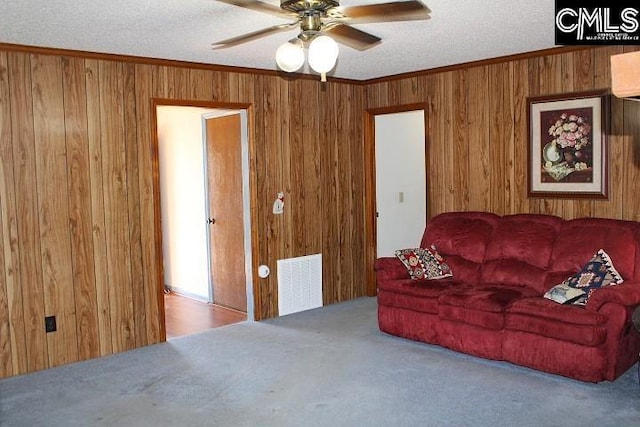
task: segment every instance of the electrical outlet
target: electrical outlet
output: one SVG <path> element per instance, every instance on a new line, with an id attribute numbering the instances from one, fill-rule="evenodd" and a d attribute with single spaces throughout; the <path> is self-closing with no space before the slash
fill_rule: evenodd
<path id="1" fill-rule="evenodd" d="M 45 333 L 54 332 L 57 330 L 56 320 L 55 316 L 48 316 L 46 317 L 45 318 Z"/>

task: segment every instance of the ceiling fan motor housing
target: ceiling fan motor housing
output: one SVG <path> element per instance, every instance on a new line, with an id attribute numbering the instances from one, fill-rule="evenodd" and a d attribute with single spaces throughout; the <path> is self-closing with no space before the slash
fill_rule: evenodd
<path id="1" fill-rule="evenodd" d="M 329 9 L 339 6 L 339 2 L 335 0 L 281 0 L 281 8 L 298 14 L 301 32 L 298 37 L 304 41 L 311 41 L 321 30 L 323 25 L 322 18 L 326 16 Z"/>
<path id="2" fill-rule="evenodd" d="M 308 12 L 310 13 L 305 12 L 303 16 L 301 16 L 300 23 L 300 27 L 302 31 L 320 31 L 322 24 L 321 17 L 318 12 Z"/>
<path id="3" fill-rule="evenodd" d="M 329 9 L 339 6 L 339 2 L 336 0 L 281 0 L 280 5 L 282 9 L 297 13 L 309 11 L 316 11 L 324 13 Z"/>

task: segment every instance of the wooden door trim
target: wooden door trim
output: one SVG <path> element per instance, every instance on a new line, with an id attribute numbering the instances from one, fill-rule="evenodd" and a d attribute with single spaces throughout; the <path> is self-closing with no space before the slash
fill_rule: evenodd
<path id="1" fill-rule="evenodd" d="M 373 108 L 365 110 L 363 131 L 364 135 L 364 175 L 365 179 L 364 198 L 365 250 L 365 275 L 366 285 L 365 289 L 368 296 L 376 296 L 377 290 L 375 272 L 376 250 L 377 246 L 376 211 L 376 175 L 375 152 L 375 116 L 420 110 L 424 111 L 425 159 L 425 165 L 429 165 L 428 121 L 428 103 L 416 103 L 377 108 Z M 427 204 L 427 218 L 429 217 L 428 190 L 427 184 L 426 194 Z"/>
<path id="2" fill-rule="evenodd" d="M 251 223 L 251 241 L 253 301 L 248 303 L 248 307 L 253 307 L 253 316 L 256 320 L 260 320 L 255 316 L 259 311 L 254 301 L 259 301 L 259 292 L 256 262 L 258 255 L 258 234 L 253 224 L 257 224 L 257 197 L 256 192 L 257 186 L 255 144 L 253 132 L 254 126 L 254 118 L 253 103 L 242 103 L 194 100 L 159 98 L 151 98 L 151 132 L 152 136 L 151 147 L 153 186 L 151 190 L 153 195 L 154 227 L 156 263 L 159 271 L 156 287 L 158 308 L 159 337 L 161 342 L 166 341 L 166 327 L 164 300 L 163 240 L 162 235 L 160 189 L 159 145 L 157 129 L 157 106 L 174 106 L 236 110 L 245 110 L 247 115 L 247 135 L 249 150 L 249 215 Z"/>

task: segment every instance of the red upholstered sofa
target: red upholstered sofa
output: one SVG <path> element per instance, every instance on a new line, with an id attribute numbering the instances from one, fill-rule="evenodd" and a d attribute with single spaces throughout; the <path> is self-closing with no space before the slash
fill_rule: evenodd
<path id="1" fill-rule="evenodd" d="M 411 280 L 401 260 L 393 257 L 379 258 L 376 262 L 378 313 L 379 328 L 385 333 L 433 344 L 484 358 L 507 361 L 539 370 L 591 382 L 614 380 L 638 361 L 640 338 L 631 321 L 634 308 L 640 304 L 640 222 L 592 218 L 568 220 L 549 215 L 525 214 L 502 216 L 481 212 L 452 212 L 440 214 L 429 221 L 421 242 L 423 248 L 435 246 L 453 272 L 453 277 L 435 280 Z M 595 290 L 584 306 L 560 304 L 543 297 L 546 291 L 578 271 L 600 249 L 605 249 L 625 283 Z"/>

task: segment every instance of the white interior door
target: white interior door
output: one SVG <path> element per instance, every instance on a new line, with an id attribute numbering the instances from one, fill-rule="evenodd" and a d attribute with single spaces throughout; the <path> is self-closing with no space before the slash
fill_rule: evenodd
<path id="1" fill-rule="evenodd" d="M 426 191 L 426 167 L 424 110 L 406 112 L 375 115 L 376 204 L 377 216 L 377 257 L 392 256 L 397 249 L 418 247 L 426 225 L 427 208 Z"/>

